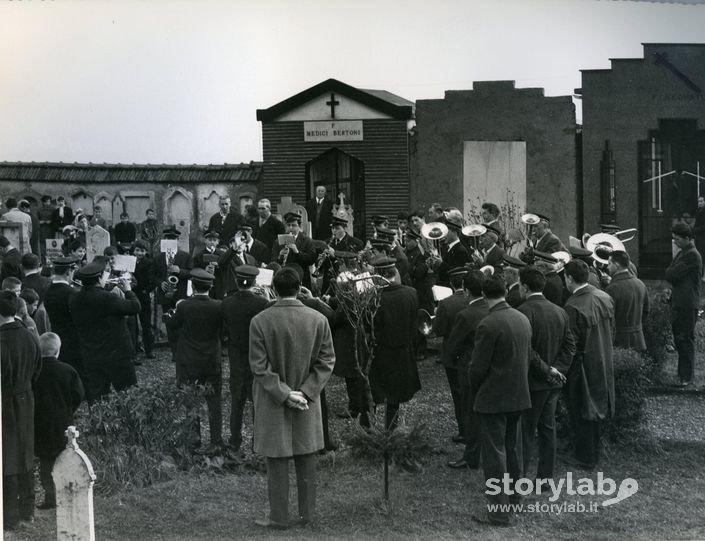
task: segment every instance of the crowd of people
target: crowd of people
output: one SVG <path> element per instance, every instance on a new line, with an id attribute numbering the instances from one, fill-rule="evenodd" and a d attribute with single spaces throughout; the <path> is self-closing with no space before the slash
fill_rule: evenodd
<path id="1" fill-rule="evenodd" d="M 443 342 L 438 358 L 446 373 L 457 429 L 451 440 L 464 444 L 464 455 L 448 462 L 448 468 L 483 469 L 485 479 L 534 475 L 538 479 L 552 479 L 556 458 L 555 406 L 563 392 L 573 431 L 573 455 L 564 460 L 577 468 L 594 469 L 600 461 L 600 437 L 604 421 L 615 411 L 613 347 L 646 351 L 643 325 L 650 299 L 626 251 L 610 249 L 599 254 L 582 246 L 566 246 L 550 229 L 551 218 L 537 213 L 520 253 L 510 254 L 517 232 L 505 230 L 498 205 L 484 203 L 481 228 L 467 229 L 461 211 L 440 205 L 391 217 L 372 216 L 372 237 L 366 242 L 352 236 L 346 216 L 334 214 L 323 185 L 306 205 L 313 236 L 303 232 L 301 215 L 289 211 L 279 220 L 267 199 L 258 200 L 256 220 L 231 208 L 229 197 L 222 197 L 194 253 L 163 247 L 159 241 L 179 239 L 176 226 L 161 227 L 150 208 L 143 223 L 133 224 L 125 213 L 112 230 L 113 245 L 87 263 L 80 232 L 100 223 L 101 216 L 75 213 L 60 197 L 55 208 L 43 197 L 38 226 L 43 235 L 67 236 L 62 256 L 48 261 L 40 250 L 22 254 L 0 235 L 0 340 L 2 355 L 4 513 L 6 529 L 32 517 L 34 508 L 33 457 L 40 457 L 45 509 L 55 505 L 50 469 L 64 445 L 63 433 L 84 396 L 90 402 L 137 384 L 136 365 L 154 358 L 157 305 L 161 311 L 178 384 L 203 384 L 211 439 L 194 452 L 238 455 L 241 451 L 244 407 L 249 396 L 254 403 L 254 451 L 267 459 L 270 517 L 260 525 L 273 528 L 288 528 L 288 459 L 294 457 L 299 495 L 299 522 L 308 524 L 315 516 L 315 454 L 338 448 L 329 433 L 325 386 L 331 373 L 345 379 L 349 407 L 343 414 L 369 429 L 376 404 L 385 407 L 385 428 L 396 429 L 401 405 L 411 400 L 421 387 L 417 363 L 428 355 L 430 342 L 419 324 L 419 308 L 433 315 L 433 331 Z M 678 222 L 671 231 L 678 252 L 665 274 L 672 287 L 673 341 L 678 352 L 680 385 L 691 385 L 694 373 L 694 331 L 703 266 L 689 226 Z M 374 323 L 374 356 L 368 375 L 355 352 L 356 333 L 336 293 L 336 280 L 349 272 L 367 272 L 384 279 Z M 228 443 L 222 436 L 222 357 L 226 349 L 231 399 Z M 496 525 L 509 524 L 510 512 L 497 509 L 473 518 Z M 5 219 L 19 221 L 22 205 L 8 198 Z M 118 265 L 119 256 L 134 255 L 134 272 L 127 272 Z M 488 496 L 491 503 L 508 503 L 506 494 Z"/>

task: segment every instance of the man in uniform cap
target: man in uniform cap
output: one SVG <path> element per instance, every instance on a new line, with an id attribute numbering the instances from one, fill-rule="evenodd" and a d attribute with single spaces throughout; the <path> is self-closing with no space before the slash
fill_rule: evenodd
<path id="1" fill-rule="evenodd" d="M 300 265 L 304 272 L 302 285 L 310 289 L 311 285 L 309 266 L 315 263 L 317 255 L 313 242 L 301 229 L 301 216 L 294 212 L 289 212 L 284 217 L 287 234 L 294 236 L 294 242 L 281 246 L 276 243 L 272 253 L 272 260 L 284 266 L 288 263 L 296 263 Z"/>
<path id="2" fill-rule="evenodd" d="M 594 265 L 593 252 L 584 248 L 576 246 L 570 246 L 569 251 L 573 259 L 582 260 L 588 265 L 589 271 L 588 283 L 594 287 L 601 288 L 600 276 L 598 271 Z"/>
<path id="3" fill-rule="evenodd" d="M 469 300 L 464 288 L 464 279 L 469 269 L 463 266 L 451 269 L 448 273 L 453 295 L 441 300 L 438 305 L 434 322 L 434 331 L 437 336 L 443 338 L 441 361 L 444 365 L 445 370 L 453 403 L 458 430 L 457 435 L 453 435 L 453 441 L 458 442 L 464 441 L 463 437 L 464 431 L 461 396 L 458 380 L 457 358 L 443 355 L 455 321 L 458 314 L 468 306 Z"/>
<path id="4" fill-rule="evenodd" d="M 558 237 L 551 232 L 550 225 L 550 218 L 541 214 L 537 214 L 540 220 L 534 229 L 536 239 L 535 250 L 550 253 L 561 251 L 566 251 L 565 247 Z"/>
<path id="5" fill-rule="evenodd" d="M 375 272 L 392 282 L 382 290 L 380 305 L 374 320 L 376 340 L 375 354 L 370 370 L 370 383 L 373 399 L 376 404 L 386 403 L 385 425 L 388 429 L 396 426 L 399 404 L 409 401 L 421 387 L 413 347 L 413 342 L 416 331 L 418 306 L 416 292 L 413 288 L 401 284 L 394 258 L 383 256 L 373 261 Z"/>
<path id="6" fill-rule="evenodd" d="M 179 302 L 173 315 L 166 320 L 167 327 L 176 338 L 176 376 L 178 384 L 195 384 L 205 385 L 205 397 L 208 411 L 210 434 L 210 444 L 198 452 L 204 454 L 217 454 L 222 448 L 222 412 L 221 407 L 222 385 L 221 358 L 221 331 L 223 319 L 221 301 L 209 297 L 209 291 L 213 284 L 214 276 L 202 269 L 196 268 L 191 271 L 192 296 Z"/>
<path id="7" fill-rule="evenodd" d="M 373 226 L 373 230 L 378 230 L 376 229 L 382 228 L 389 229 L 389 218 L 384 215 L 372 215 L 371 220 Z"/>
<path id="8" fill-rule="evenodd" d="M 524 300 L 524 295 L 520 287 L 519 272 L 527 264 L 519 259 L 505 253 L 503 256 L 503 274 L 507 290 L 505 301 L 513 308 L 517 308 Z"/>
<path id="9" fill-rule="evenodd" d="M 229 444 L 232 451 L 239 452 L 242 442 L 242 428 L 244 407 L 248 397 L 252 399 L 251 392 L 253 379 L 249 364 L 249 328 L 252 318 L 267 307 L 268 302 L 265 297 L 255 294 L 252 289 L 259 271 L 256 267 L 249 265 L 241 265 L 236 268 L 237 291 L 224 299 L 221 306 L 225 328 L 228 334 L 228 356 L 230 368 L 230 377 L 229 382 L 231 397 L 230 430 L 231 435 Z"/>
<path id="10" fill-rule="evenodd" d="M 390 247 L 387 253 L 396 260 L 396 268 L 398 269 L 401 279 L 401 283 L 404 285 L 411 285 L 410 270 L 409 261 L 402 248 L 397 241 L 395 232 L 393 230 L 385 228 L 377 228 L 376 233 L 377 239 L 390 241 Z"/>
<path id="11" fill-rule="evenodd" d="M 445 240 L 447 244 L 441 246 L 441 261 L 439 265 L 435 265 L 438 272 L 438 285 L 450 287 L 450 277 L 449 272 L 453 269 L 463 267 L 469 262 L 470 258 L 469 254 L 465 246 L 461 243 L 460 238 L 462 227 L 462 220 L 452 219 L 445 221 L 448 228 L 448 234 Z"/>
<path id="12" fill-rule="evenodd" d="M 131 288 L 129 277 L 125 275 L 119 278 L 119 287 L 124 293 L 124 299 L 103 289 L 110 272 L 102 260 L 96 260 L 82 267 L 75 275 L 82 283 L 82 289 L 69 297 L 69 309 L 79 337 L 86 378 L 84 382 L 87 399 L 94 400 L 109 393 L 111 386 L 118 392 L 137 383 L 133 359 L 133 348 L 127 325 L 126 316 L 137 315 L 141 309 L 139 300 Z"/>
<path id="13" fill-rule="evenodd" d="M 500 231 L 493 226 L 486 226 L 486 231 L 479 239 L 479 245 L 483 253 L 483 265 L 501 266 L 503 262 L 505 253 L 504 251 L 498 243 L 501 235 Z"/>
<path id="14" fill-rule="evenodd" d="M 60 337 L 62 345 L 59 356 L 59 360 L 72 366 L 79 374 L 85 382 L 85 373 L 81 355 L 80 343 L 76 327 L 73 322 L 69 308 L 69 298 L 76 290 L 73 284 L 73 275 L 77 265 L 74 258 L 62 256 L 53 260 L 53 268 L 51 282 L 46 294 L 44 304 L 51 323 L 52 331 Z"/>

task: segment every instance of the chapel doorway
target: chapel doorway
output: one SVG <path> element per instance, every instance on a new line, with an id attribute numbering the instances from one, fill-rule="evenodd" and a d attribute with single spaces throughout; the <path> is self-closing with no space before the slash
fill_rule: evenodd
<path id="1" fill-rule="evenodd" d="M 339 203 L 339 194 L 344 194 L 345 203 L 352 206 L 353 212 L 353 226 L 354 236 L 364 240 L 366 223 L 365 204 L 364 162 L 336 148 L 332 148 L 310 161 L 306 165 L 307 192 L 306 196 L 307 200 L 314 197 L 315 186 L 321 184 L 325 186 L 329 197 L 335 204 Z"/>
<path id="2" fill-rule="evenodd" d="M 640 266 L 662 272 L 672 260 L 672 249 L 670 227 L 680 221 L 693 225 L 698 195 L 705 195 L 705 130 L 699 130 L 695 119 L 661 119 L 657 130 L 650 130 L 648 140 L 638 141 L 640 222 L 639 226 Z"/>

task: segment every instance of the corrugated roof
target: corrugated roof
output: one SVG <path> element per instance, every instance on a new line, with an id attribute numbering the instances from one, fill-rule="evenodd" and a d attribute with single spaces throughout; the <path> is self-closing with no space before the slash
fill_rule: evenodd
<path id="1" fill-rule="evenodd" d="M 263 170 L 263 162 L 251 162 L 247 164 L 210 164 L 206 165 L 134 164 L 110 164 L 47 162 L 0 162 L 0 180 L 24 181 L 126 183 L 134 182 L 175 183 L 203 183 L 207 182 L 220 183 L 224 182 L 233 183 L 260 183 Z"/>
<path id="2" fill-rule="evenodd" d="M 415 107 L 415 103 L 402 97 L 385 90 L 367 89 L 359 89 L 362 91 L 375 96 L 379 98 L 399 106 L 410 106 L 413 108 Z"/>

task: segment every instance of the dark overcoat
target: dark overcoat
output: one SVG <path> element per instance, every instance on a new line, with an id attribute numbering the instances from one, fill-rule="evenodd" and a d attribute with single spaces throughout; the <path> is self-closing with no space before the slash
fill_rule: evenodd
<path id="1" fill-rule="evenodd" d="M 81 356 L 84 366 L 99 365 L 110 363 L 131 362 L 133 357 L 133 349 L 125 316 L 134 315 L 140 313 L 141 305 L 134 292 L 126 290 L 124 299 L 97 286 L 86 286 L 69 297 L 69 306 L 73 322 L 77 330 L 81 346 Z"/>
<path id="2" fill-rule="evenodd" d="M 318 210 L 317 199 L 314 198 L 306 202 L 305 207 L 307 212 L 308 218 L 311 223 L 311 230 L 312 238 L 319 240 L 327 240 L 330 236 L 333 207 L 333 202 L 327 198 L 323 198 L 319 214 Z"/>
<path id="3" fill-rule="evenodd" d="M 449 367 L 467 371 L 474 346 L 475 335 L 476 329 L 479 323 L 489 312 L 488 304 L 483 297 L 479 297 L 469 302 L 468 306 L 458 313 L 454 321 L 451 332 L 448 338 L 444 343 L 443 351 L 441 359 L 443 365 Z"/>
<path id="4" fill-rule="evenodd" d="M 220 254 L 221 255 L 218 261 L 218 267 L 215 275 L 216 279 L 213 288 L 214 292 L 213 296 L 220 299 L 229 294 L 237 290 L 237 267 L 244 265 L 258 266 L 254 257 L 247 253 L 237 251 L 229 248 Z"/>
<path id="5" fill-rule="evenodd" d="M 451 296 L 444 299 L 439 302 L 436 312 L 436 316 L 433 327 L 436 335 L 445 339 L 449 337 L 458 313 L 467 307 L 470 300 L 463 289 L 455 291 Z"/>
<path id="6" fill-rule="evenodd" d="M 40 304 L 44 302 L 48 290 L 52 282 L 50 278 L 41 275 L 41 273 L 37 272 L 23 278 L 22 281 L 22 289 L 32 288 L 38 295 L 40 300 Z"/>
<path id="7" fill-rule="evenodd" d="M 565 247 L 561 241 L 556 235 L 551 232 L 549 232 L 539 239 L 535 247 L 536 251 L 542 252 L 550 254 L 560 251 L 565 251 Z"/>
<path id="8" fill-rule="evenodd" d="M 248 253 L 254 258 L 257 268 L 263 264 L 268 264 L 271 260 L 271 251 L 269 247 L 262 242 L 256 239 L 254 239 Z"/>
<path id="9" fill-rule="evenodd" d="M 60 360 L 70 365 L 82 375 L 83 367 L 80 342 L 76 326 L 73 321 L 69 307 L 69 298 L 78 290 L 67 283 L 61 282 L 53 282 L 47 292 L 44 304 L 51 324 L 52 332 L 56 333 L 61 339 L 61 348 L 59 356 Z"/>
<path id="10" fill-rule="evenodd" d="M 232 237 L 237 233 L 239 227 L 244 221 L 243 215 L 239 212 L 233 209 L 232 208 L 224 218 L 220 212 L 213 215 L 209 220 L 208 230 L 218 232 L 220 236 L 220 242 L 227 245 Z"/>
<path id="11" fill-rule="evenodd" d="M 285 234 L 285 227 L 283 223 L 273 215 L 271 215 L 263 224 L 255 226 L 255 230 L 253 233 L 254 238 L 264 243 L 271 251 L 277 243 L 278 234 Z"/>
<path id="12" fill-rule="evenodd" d="M 329 324 L 326 317 L 295 299 L 282 299 L 254 317 L 250 325 L 250 367 L 254 376 L 253 397 L 255 414 L 254 435 L 254 449 L 256 453 L 269 457 L 288 457 L 313 453 L 324 447 L 320 400 L 319 395 L 332 373 L 335 357 Z M 297 410 L 285 406 L 290 391 L 300 390 L 308 399 L 308 410 Z"/>
<path id="13" fill-rule="evenodd" d="M 249 367 L 249 329 L 252 318 L 267 307 L 269 303 L 267 299 L 248 290 L 242 290 L 235 292 L 223 300 L 221 306 L 225 328 L 228 334 L 228 354 L 231 362 L 237 362 Z"/>
<path id="14" fill-rule="evenodd" d="M 485 254 L 484 260 L 484 264 L 493 266 L 497 267 L 502 265 L 504 260 L 505 252 L 503 248 L 498 244 L 496 244 L 495 247 Z"/>
<path id="15" fill-rule="evenodd" d="M 2 263 L 0 266 L 0 284 L 5 278 L 12 277 L 17 278 L 21 280 L 22 276 L 21 265 L 21 260 L 22 254 L 17 249 L 13 247 L 2 256 Z"/>
<path id="16" fill-rule="evenodd" d="M 546 299 L 543 294 L 533 294 L 528 296 L 526 301 L 517 309 L 527 317 L 531 325 L 532 333 L 531 341 L 533 353 L 530 363 L 529 382 L 531 391 L 536 391 L 561 387 L 561 384 L 551 384 L 546 380 L 552 366 L 563 374 L 567 375 L 575 353 L 575 342 L 571 332 L 568 316 L 565 310 Z"/>
<path id="17" fill-rule="evenodd" d="M 382 290 L 380 305 L 374 320 L 376 346 L 370 372 L 370 385 L 375 403 L 401 403 L 409 401 L 421 387 L 412 345 L 415 337 L 418 307 L 416 293 L 413 288 L 397 284 L 392 284 Z"/>
<path id="18" fill-rule="evenodd" d="M 411 239 L 407 239 L 406 248 L 406 252 L 410 267 L 410 274 L 412 285 L 417 292 L 418 303 L 420 308 L 432 313 L 434 309 L 435 303 L 432 292 L 433 278 L 426 261 L 426 256 L 422 253 L 420 244 L 416 241 Z"/>
<path id="19" fill-rule="evenodd" d="M 612 298 L 606 293 L 588 284 L 575 292 L 566 300 L 565 309 L 569 317 L 571 330 L 576 342 L 576 354 L 568 376 L 575 379 L 582 395 L 582 408 L 581 415 L 584 419 L 594 421 L 601 420 L 614 413 L 615 401 L 613 358 L 614 305 Z"/>
<path id="20" fill-rule="evenodd" d="M 221 301 L 213 299 L 206 295 L 197 294 L 178 303 L 175 313 L 167 322 L 167 328 L 178 335 L 175 358 L 177 380 L 182 383 L 205 382 L 211 378 L 221 376 L 221 332 L 223 317 Z"/>
<path id="21" fill-rule="evenodd" d="M 674 309 L 698 309 L 700 305 L 700 293 L 702 270 L 702 263 L 701 254 L 698 253 L 694 246 L 688 246 L 677 254 L 665 272 L 665 278 L 672 286 L 672 293 L 671 304 Z"/>
<path id="22" fill-rule="evenodd" d="M 460 242 L 458 242 L 444 254 L 442 256 L 442 261 L 438 269 L 438 285 L 449 287 L 450 283 L 448 272 L 457 267 L 462 267 L 470 261 L 470 256 L 464 245 Z"/>
<path id="23" fill-rule="evenodd" d="M 35 336 L 17 320 L 0 326 L 0 357 L 2 389 L 2 456 L 3 476 L 23 474 L 32 471 L 34 456 L 34 400 L 32 390 L 32 384 L 39 375 L 41 368 L 41 357 L 39 345 Z"/>
<path id="24" fill-rule="evenodd" d="M 531 407 L 528 379 L 529 363 L 531 352 L 531 326 L 526 316 L 503 301 L 490 308 L 489 313 L 479 324 L 476 331 L 474 347 L 469 368 L 471 394 L 475 396 L 474 411 L 478 413 L 505 413 L 522 411 Z"/>
<path id="25" fill-rule="evenodd" d="M 35 402 L 35 455 L 41 457 L 54 458 L 66 447 L 65 431 L 67 427 L 73 424 L 73 416 L 84 397 L 84 388 L 77 372 L 69 365 L 60 361 L 55 357 L 42 357 L 42 370 L 33 386 Z"/>
<path id="26" fill-rule="evenodd" d="M 616 330 L 614 340 L 614 347 L 629 348 L 638 351 L 646 351 L 646 346 L 642 324 L 649 311 L 649 299 L 646 287 L 642 281 L 625 269 L 615 274 L 605 290 L 614 300 L 614 313 Z"/>

